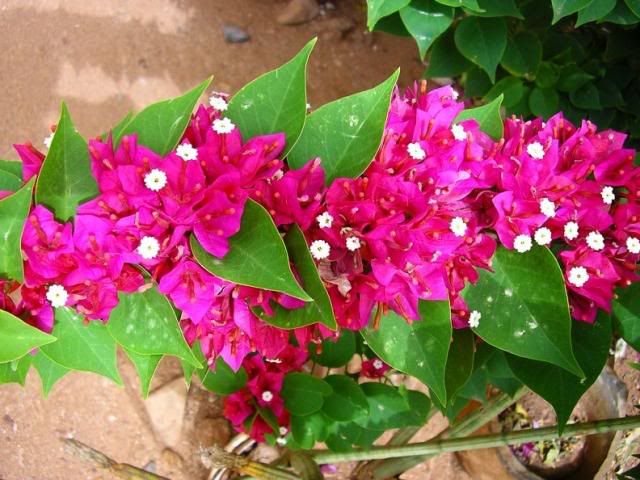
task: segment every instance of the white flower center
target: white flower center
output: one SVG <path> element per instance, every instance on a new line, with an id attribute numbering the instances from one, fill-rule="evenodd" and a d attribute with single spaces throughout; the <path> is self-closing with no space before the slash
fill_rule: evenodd
<path id="1" fill-rule="evenodd" d="M 552 235 L 549 229 L 545 227 L 540 227 L 542 228 L 537 229 L 534 235 L 534 239 L 538 245 L 548 245 L 552 240 Z"/>
<path id="2" fill-rule="evenodd" d="M 477 310 L 473 310 L 470 314 L 469 319 L 469 326 L 472 328 L 477 328 L 479 325 L 481 317 L 481 313 Z"/>
<path id="3" fill-rule="evenodd" d="M 379 359 L 377 359 L 373 361 L 373 367 L 377 370 L 379 370 L 383 368 L 383 362 Z"/>
<path id="4" fill-rule="evenodd" d="M 53 308 L 57 308 L 65 306 L 68 299 L 68 293 L 65 288 L 61 285 L 57 284 L 53 284 L 48 287 L 46 294 L 46 297 L 49 302 Z"/>
<path id="5" fill-rule="evenodd" d="M 628 251 L 633 254 L 640 254 L 640 239 L 633 237 L 628 237 L 626 241 L 626 246 Z"/>
<path id="6" fill-rule="evenodd" d="M 178 146 L 176 150 L 176 154 L 185 161 L 196 160 L 198 157 L 198 153 L 197 149 L 193 147 L 190 143 L 183 143 Z"/>
<path id="7" fill-rule="evenodd" d="M 592 231 L 587 235 L 586 240 L 589 247 L 595 251 L 599 251 L 604 249 L 604 237 L 600 233 L 596 231 Z"/>
<path id="8" fill-rule="evenodd" d="M 605 186 L 601 191 L 601 196 L 604 203 L 608 205 L 611 205 L 615 199 L 615 196 L 613 187 L 609 186 Z"/>
<path id="9" fill-rule="evenodd" d="M 555 209 L 556 209 L 554 202 L 549 200 L 548 198 L 543 198 L 540 202 L 540 210 L 546 217 L 551 218 L 555 217 L 556 213 Z"/>
<path id="10" fill-rule="evenodd" d="M 347 238 L 345 244 L 346 242 L 346 246 L 349 251 L 354 251 L 358 250 L 361 246 L 361 243 L 359 238 L 353 236 Z"/>
<path id="11" fill-rule="evenodd" d="M 209 103 L 215 110 L 220 111 L 226 111 L 228 107 L 228 104 L 224 98 L 214 95 L 212 95 L 209 99 Z"/>
<path id="12" fill-rule="evenodd" d="M 141 240 L 139 245 L 136 250 L 137 253 L 146 260 L 150 260 L 155 258 L 158 254 L 160 250 L 160 245 L 157 239 L 151 236 L 144 236 Z"/>
<path id="13" fill-rule="evenodd" d="M 279 429 L 279 434 L 282 436 L 286 435 L 288 432 L 288 428 L 283 426 L 280 426 Z"/>
<path id="14" fill-rule="evenodd" d="M 47 149 L 49 149 L 51 145 L 54 136 L 54 132 L 51 133 L 51 134 L 44 138 L 43 143 Z"/>
<path id="15" fill-rule="evenodd" d="M 159 169 L 153 169 L 145 175 L 144 180 L 145 186 L 149 189 L 155 192 L 159 191 L 166 186 L 167 182 L 167 177 L 165 172 Z"/>
<path id="16" fill-rule="evenodd" d="M 579 233 L 579 227 L 577 223 L 573 221 L 570 221 L 565 224 L 564 229 L 564 234 L 565 238 L 569 240 L 573 240 L 578 237 Z"/>
<path id="17" fill-rule="evenodd" d="M 271 391 L 265 390 L 267 391 L 262 392 L 261 397 L 264 402 L 269 402 L 273 399 L 273 395 Z"/>
<path id="18" fill-rule="evenodd" d="M 333 220 L 334 220 L 332 216 L 329 212 L 325 212 L 320 215 L 317 216 L 316 219 L 320 228 L 331 228 Z"/>
<path id="19" fill-rule="evenodd" d="M 330 245 L 326 241 L 322 240 L 316 240 L 310 244 L 310 251 L 312 255 L 316 260 L 320 260 L 328 258 L 330 254 Z"/>
<path id="20" fill-rule="evenodd" d="M 455 124 L 451 126 L 451 131 L 453 135 L 455 140 L 459 141 L 463 141 L 466 140 L 467 136 L 466 132 L 463 126 L 459 124 Z"/>
<path id="21" fill-rule="evenodd" d="M 545 152 L 543 147 L 541 143 L 536 141 L 531 143 L 527 146 L 527 154 L 533 158 L 539 160 L 543 159 L 545 155 Z"/>
<path id="22" fill-rule="evenodd" d="M 514 240 L 514 247 L 516 251 L 520 253 L 524 253 L 528 251 L 532 248 L 532 241 L 531 236 L 525 234 L 521 234 L 516 236 Z"/>
<path id="23" fill-rule="evenodd" d="M 568 278 L 569 282 L 573 285 L 579 288 L 583 287 L 589 279 L 589 275 L 585 267 L 579 266 L 578 267 L 574 267 L 570 270 Z"/>
<path id="24" fill-rule="evenodd" d="M 415 159 L 416 160 L 422 160 L 426 157 L 426 153 L 418 142 L 413 142 L 415 143 L 409 143 L 407 147 L 407 151 L 411 158 Z"/>
<path id="25" fill-rule="evenodd" d="M 235 126 L 230 119 L 226 118 L 216 119 L 213 122 L 212 127 L 215 132 L 221 134 L 226 134 L 230 133 L 234 130 Z"/>
<path id="26" fill-rule="evenodd" d="M 459 93 L 454 89 L 452 89 L 452 91 L 451 95 L 453 100 L 457 100 L 459 96 Z"/>
<path id="27" fill-rule="evenodd" d="M 467 226 L 463 218 L 459 217 L 454 217 L 451 221 L 449 226 L 454 235 L 458 237 L 463 237 L 467 230 Z"/>

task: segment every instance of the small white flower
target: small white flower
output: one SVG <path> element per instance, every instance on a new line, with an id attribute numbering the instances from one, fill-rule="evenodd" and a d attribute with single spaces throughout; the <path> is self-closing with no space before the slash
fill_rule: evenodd
<path id="1" fill-rule="evenodd" d="M 462 237 L 466 234 L 467 226 L 463 218 L 459 217 L 454 217 L 451 221 L 449 226 L 451 231 L 453 232 L 456 237 Z"/>
<path id="2" fill-rule="evenodd" d="M 407 151 L 408 153 L 411 157 L 412 158 L 416 160 L 422 160 L 426 157 L 426 153 L 418 142 L 413 142 L 415 143 L 409 143 L 407 147 Z"/>
<path id="3" fill-rule="evenodd" d="M 220 111 L 226 111 L 228 107 L 228 104 L 224 98 L 220 97 L 221 96 L 212 95 L 209 99 L 209 103 L 215 110 Z"/>
<path id="4" fill-rule="evenodd" d="M 322 240 L 316 240 L 310 244 L 310 251 L 312 255 L 316 260 L 320 260 L 328 258 L 330 254 L 330 245 L 326 241 Z"/>
<path id="5" fill-rule="evenodd" d="M 564 229 L 564 234 L 565 238 L 569 240 L 573 240 L 578 237 L 579 233 L 579 227 L 577 223 L 573 221 L 570 221 L 565 224 Z"/>
<path id="6" fill-rule="evenodd" d="M 604 203 L 608 205 L 611 205 L 615 199 L 615 195 L 614 192 L 613 187 L 609 186 L 604 186 L 601 192 L 601 196 Z"/>
<path id="7" fill-rule="evenodd" d="M 536 141 L 531 143 L 527 146 L 527 154 L 533 158 L 539 160 L 543 159 L 545 155 L 545 152 L 543 147 L 541 143 Z"/>
<path id="8" fill-rule="evenodd" d="M 346 246 L 348 250 L 353 252 L 357 250 L 361 247 L 361 243 L 359 238 L 357 237 L 351 236 L 346 239 Z"/>
<path id="9" fill-rule="evenodd" d="M 160 250 L 160 245 L 157 239 L 151 236 L 144 236 L 141 240 L 139 245 L 135 251 L 146 260 L 150 260 L 155 258 L 158 254 Z"/>
<path id="10" fill-rule="evenodd" d="M 176 150 L 176 154 L 185 161 L 196 160 L 198 157 L 198 153 L 197 149 L 193 147 L 190 143 L 183 143 L 178 146 Z"/>
<path id="11" fill-rule="evenodd" d="M 43 143 L 47 149 L 49 149 L 51 145 L 54 136 L 54 132 L 51 133 L 51 134 L 44 138 Z"/>
<path id="12" fill-rule="evenodd" d="M 514 247 L 516 251 L 520 253 L 524 253 L 528 251 L 532 248 L 532 240 L 530 235 L 522 234 L 516 236 L 514 240 Z"/>
<path id="13" fill-rule="evenodd" d="M 155 192 L 159 191 L 166 186 L 167 182 L 167 177 L 165 172 L 159 169 L 153 169 L 145 175 L 144 180 L 145 186 L 149 189 Z"/>
<path id="14" fill-rule="evenodd" d="M 469 320 L 469 326 L 472 328 L 477 328 L 479 325 L 481 317 L 481 313 L 476 310 L 474 310 L 470 313 Z"/>
<path id="15" fill-rule="evenodd" d="M 459 96 L 459 93 L 454 89 L 452 89 L 452 91 L 451 95 L 453 100 L 457 100 Z"/>
<path id="16" fill-rule="evenodd" d="M 331 228 L 334 219 L 331 214 L 328 213 L 330 212 L 324 212 L 316 217 L 316 221 L 317 221 L 320 228 Z"/>
<path id="17" fill-rule="evenodd" d="M 554 202 L 549 200 L 548 198 L 543 198 L 540 202 L 540 210 L 546 217 L 551 218 L 555 217 L 556 213 L 555 208 L 556 208 Z"/>
<path id="18" fill-rule="evenodd" d="M 53 284 L 48 287 L 46 294 L 46 297 L 49 302 L 53 308 L 57 308 L 65 306 L 68 299 L 68 293 L 65 288 L 61 285 L 57 284 Z"/>
<path id="19" fill-rule="evenodd" d="M 605 245 L 604 244 L 604 237 L 600 233 L 596 231 L 592 231 L 587 235 L 586 240 L 589 247 L 595 251 L 599 251 L 603 249 Z"/>
<path id="20" fill-rule="evenodd" d="M 382 369 L 384 365 L 382 361 L 379 359 L 375 359 L 372 364 L 375 369 L 377 370 Z"/>
<path id="21" fill-rule="evenodd" d="M 540 227 L 542 228 L 537 229 L 534 235 L 534 239 L 536 243 L 543 246 L 551 243 L 552 239 L 552 235 L 549 229 L 545 227 Z"/>
<path id="22" fill-rule="evenodd" d="M 288 431 L 287 427 L 281 426 L 279 428 L 279 433 L 281 436 L 285 436 L 288 432 Z"/>
<path id="23" fill-rule="evenodd" d="M 279 437 L 276 439 L 276 443 L 280 446 L 285 446 L 287 443 L 287 439 L 284 437 Z"/>
<path id="24" fill-rule="evenodd" d="M 273 399 L 273 395 L 271 391 L 267 390 L 262 392 L 261 397 L 264 402 L 269 402 Z"/>
<path id="25" fill-rule="evenodd" d="M 626 241 L 626 246 L 628 251 L 633 254 L 640 254 L 640 239 L 632 237 L 628 237 Z"/>
<path id="26" fill-rule="evenodd" d="M 456 141 L 462 141 L 466 140 L 467 136 L 463 126 L 459 124 L 455 124 L 451 126 L 451 131 Z"/>
<path id="27" fill-rule="evenodd" d="M 221 134 L 226 134 L 230 133 L 234 130 L 235 126 L 230 119 L 226 118 L 219 119 L 215 119 L 213 122 L 212 127 L 215 132 Z"/>
<path id="28" fill-rule="evenodd" d="M 589 279 L 589 275 L 585 267 L 579 266 L 578 267 L 574 267 L 570 270 L 568 278 L 569 282 L 573 285 L 579 288 L 583 287 Z"/>
<path id="29" fill-rule="evenodd" d="M 307 102 L 306 104 L 306 108 L 307 110 L 311 110 L 312 108 L 311 104 Z"/>

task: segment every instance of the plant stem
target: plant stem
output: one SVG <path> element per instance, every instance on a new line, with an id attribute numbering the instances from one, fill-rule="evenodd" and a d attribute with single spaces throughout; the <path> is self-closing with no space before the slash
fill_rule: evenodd
<path id="1" fill-rule="evenodd" d="M 331 463 L 421 455 L 434 455 L 443 453 L 495 447 L 564 437 L 605 433 L 636 428 L 640 428 L 640 416 L 630 416 L 632 417 L 610 419 L 567 425 L 562 435 L 558 435 L 557 426 L 500 433 L 480 436 L 460 438 L 451 438 L 440 440 L 394 447 L 374 447 L 370 449 L 341 453 L 335 453 L 324 451 L 314 451 L 315 461 L 320 464 Z"/>

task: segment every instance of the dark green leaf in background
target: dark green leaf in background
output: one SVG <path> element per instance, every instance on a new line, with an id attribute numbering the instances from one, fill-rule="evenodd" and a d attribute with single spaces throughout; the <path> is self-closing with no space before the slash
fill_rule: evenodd
<path id="1" fill-rule="evenodd" d="M 591 3 L 594 0 L 551 0 L 552 5 L 553 9 L 553 17 L 552 24 L 556 23 L 562 18 L 577 12 Z"/>
<path id="2" fill-rule="evenodd" d="M 503 105 L 508 108 L 518 104 L 523 96 L 524 90 L 524 86 L 522 80 L 512 76 L 504 78 L 497 82 L 485 96 L 485 101 L 491 101 L 502 95 L 504 96 Z"/>
<path id="3" fill-rule="evenodd" d="M 321 379 L 305 373 L 294 372 L 289 374 L 285 377 L 281 394 L 285 402 L 286 409 L 293 415 L 304 416 L 319 411 L 322 407 L 326 398 L 334 392 L 328 383 Z"/>
<path id="4" fill-rule="evenodd" d="M 370 31 L 372 30 L 379 20 L 396 12 L 409 4 L 411 0 L 367 0 L 367 25 Z"/>
<path id="5" fill-rule="evenodd" d="M 332 368 L 336 368 L 344 366 L 351 360 L 356 350 L 356 346 L 355 333 L 351 330 L 341 330 L 337 339 L 328 338 L 324 340 L 320 346 L 320 352 L 316 352 L 312 345 L 309 346 L 311 359 L 318 364 Z"/>
<path id="6" fill-rule="evenodd" d="M 347 376 L 343 375 L 328 375 L 324 380 L 330 385 L 333 390 L 332 394 L 325 398 L 322 408 L 323 413 L 328 417 L 336 421 L 344 422 L 353 420 L 364 417 L 369 414 L 369 405 L 366 397 L 361 387 L 354 380 Z"/>
<path id="7" fill-rule="evenodd" d="M 543 89 L 536 87 L 531 92 L 529 98 L 529 106 L 533 115 L 547 119 L 559 111 L 559 97 L 557 91 L 554 89 Z"/>
<path id="8" fill-rule="evenodd" d="M 459 53 L 455 44 L 453 30 L 449 29 L 434 42 L 431 52 L 426 73 L 427 77 L 453 77 L 461 74 L 473 65 L 464 56 Z"/>
<path id="9" fill-rule="evenodd" d="M 421 59 L 424 59 L 428 49 L 438 37 L 448 29 L 452 22 L 454 17 L 454 9 L 437 3 L 435 0 L 413 0 L 409 5 L 400 10 L 400 15 L 406 28 L 411 34 L 417 43 Z"/>
<path id="10" fill-rule="evenodd" d="M 578 27 L 590 22 L 599 20 L 603 18 L 611 12 L 615 6 L 617 0 L 594 0 L 578 12 L 577 22 L 575 26 Z"/>
<path id="11" fill-rule="evenodd" d="M 493 82 L 495 79 L 496 69 L 502 58 L 507 45 L 507 29 L 506 24 L 503 18 L 489 18 L 469 17 L 462 20 L 456 29 L 455 34 L 455 42 L 458 49 L 464 56 L 485 70 Z"/>
<path id="12" fill-rule="evenodd" d="M 513 75 L 532 77 L 536 74 L 542 58 L 542 45 L 537 35 L 527 32 L 521 32 L 510 38 L 503 56 L 501 60 L 501 64 L 503 68 Z"/>

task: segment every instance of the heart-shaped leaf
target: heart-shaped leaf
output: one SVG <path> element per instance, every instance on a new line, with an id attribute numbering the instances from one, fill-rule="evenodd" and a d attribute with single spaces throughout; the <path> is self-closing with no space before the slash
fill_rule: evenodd
<path id="1" fill-rule="evenodd" d="M 364 171 L 372 161 L 381 143 L 390 103 L 391 94 L 399 74 L 399 69 L 385 81 L 374 88 L 348 96 L 322 106 L 308 116 L 300 138 L 289 154 L 288 161 L 291 168 L 300 168 L 313 158 L 320 157 L 325 174 L 326 183 L 330 184 L 337 177 L 356 177 Z"/>
<path id="2" fill-rule="evenodd" d="M 478 327 L 473 330 L 484 340 L 495 347 L 518 356 L 551 363 L 565 369 L 573 374 L 584 377 L 584 373 L 577 362 L 572 349 L 571 336 L 572 320 L 570 316 L 563 274 L 554 255 L 546 247 L 536 247 L 523 254 L 499 246 L 494 255 L 492 265 L 494 272 L 480 271 L 480 278 L 476 285 L 468 285 L 462 294 L 470 309 L 481 313 L 481 319 Z"/>
<path id="3" fill-rule="evenodd" d="M 281 395 L 285 402 L 285 406 L 290 413 L 294 415 L 303 416 L 311 414 L 321 409 L 326 397 L 332 394 L 333 390 L 329 384 L 321 379 L 305 373 L 294 372 L 286 375 L 281 392 Z"/>
<path id="4" fill-rule="evenodd" d="M 37 352 L 39 353 L 33 357 L 32 362 L 40 377 L 44 397 L 47 397 L 55 384 L 70 371 L 70 370 L 60 365 L 52 360 L 41 352 Z"/>
<path id="5" fill-rule="evenodd" d="M 535 76 L 542 59 L 542 45 L 537 35 L 527 32 L 521 32 L 510 38 L 503 56 L 501 62 L 503 68 L 513 75 L 520 76 Z"/>
<path id="6" fill-rule="evenodd" d="M 194 236 L 191 237 L 191 248 L 195 257 L 204 268 L 216 276 L 235 283 L 284 293 L 307 302 L 313 300 L 298 284 L 292 272 L 285 245 L 269 213 L 260 205 L 252 200 L 248 200 L 245 205 L 239 232 L 230 238 L 230 250 L 224 258 L 220 259 L 207 253 Z"/>
<path id="7" fill-rule="evenodd" d="M 557 113 L 559 105 L 559 98 L 558 93 L 555 89 L 551 88 L 542 89 L 542 88 L 535 87 L 531 92 L 529 99 L 529 107 L 534 115 L 542 117 L 543 119 L 547 119 L 556 113 Z"/>
<path id="8" fill-rule="evenodd" d="M 424 59 L 428 49 L 438 37 L 446 31 L 452 23 L 454 15 L 454 9 L 437 3 L 435 0 L 413 0 L 409 5 L 400 10 L 400 16 L 406 28 L 413 37 L 417 43 L 421 59 Z"/>
<path id="9" fill-rule="evenodd" d="M 67 106 L 63 102 L 60 116 L 54 136 L 38 177 L 35 194 L 36 203 L 44 205 L 54 212 L 55 216 L 65 222 L 75 215 L 77 206 L 82 203 L 98 195 L 98 187 L 95 179 L 91 171 L 87 143 L 77 131 L 72 121 Z"/>
<path id="10" fill-rule="evenodd" d="M 187 126 L 193 111 L 200 97 L 208 87 L 212 79 L 210 77 L 184 95 L 152 104 L 131 118 L 126 124 L 113 132 L 114 147 L 118 144 L 121 138 L 126 135 L 137 134 L 138 144 L 146 146 L 160 155 L 165 155 L 175 148 Z"/>
<path id="11" fill-rule="evenodd" d="M 118 384 L 122 384 L 116 363 L 116 343 L 104 324 L 99 320 L 90 321 L 85 324 L 83 316 L 68 308 L 63 307 L 55 309 L 55 321 L 52 334 L 59 339 L 55 342 L 41 347 L 41 352 L 55 362 L 69 369 L 96 373 L 111 379 Z"/>
<path id="12" fill-rule="evenodd" d="M 126 349 L 125 352 L 133 364 L 138 374 L 140 381 L 141 389 L 143 398 L 147 398 L 149 394 L 150 386 L 153 377 L 162 358 L 162 355 L 142 355 Z"/>
<path id="13" fill-rule="evenodd" d="M 500 108 L 504 97 L 501 93 L 499 96 L 489 103 L 476 108 L 466 109 L 461 112 L 454 121 L 459 122 L 468 119 L 474 119 L 478 122 L 480 129 L 495 139 L 502 137 L 503 131 L 503 123 L 500 111 Z"/>
<path id="14" fill-rule="evenodd" d="M 174 310 L 166 297 L 158 292 L 157 287 L 153 286 L 141 292 L 129 293 L 119 292 L 119 304 L 112 310 L 107 327 L 109 332 L 118 343 L 128 352 L 140 355 L 171 355 L 181 358 L 197 367 L 201 367 L 186 342 L 181 330 Z"/>
<path id="15" fill-rule="evenodd" d="M 316 412 L 305 416 L 291 415 L 291 433 L 293 438 L 300 448 L 307 449 L 311 449 L 318 442 L 324 441 L 328 434 L 328 428 L 332 421 L 327 417 L 325 413 L 321 411 Z"/>
<path id="16" fill-rule="evenodd" d="M 489 76 L 492 82 L 494 82 L 497 67 L 501 60 L 505 51 L 507 44 L 507 28 L 504 18 L 493 18 L 467 17 L 460 22 L 455 32 L 455 42 L 458 49 L 465 57 L 482 68 Z"/>
<path id="17" fill-rule="evenodd" d="M 316 353 L 314 347 L 310 345 L 309 349 L 311 359 L 318 364 L 332 368 L 344 367 L 351 359 L 356 351 L 356 342 L 355 333 L 351 330 L 343 329 L 340 333 L 337 339 L 331 338 L 327 338 L 321 343 L 320 353 Z"/>
<path id="18" fill-rule="evenodd" d="M 0 363 L 9 362 L 19 359 L 32 350 L 39 347 L 56 341 L 56 337 L 45 333 L 4 310 L 0 310 Z"/>
<path id="19" fill-rule="evenodd" d="M 322 410 L 326 416 L 336 421 L 351 421 L 366 416 L 369 411 L 369 405 L 366 397 L 360 386 L 352 379 L 345 375 L 329 375 L 324 380 L 329 384 L 333 390 L 332 394 L 326 397 L 322 406 Z"/>
<path id="20" fill-rule="evenodd" d="M 617 0 L 597 0 L 592 2 L 578 12 L 578 16 L 576 24 L 576 28 L 590 22 L 599 20 L 607 16 L 613 9 L 616 6 Z"/>
<path id="21" fill-rule="evenodd" d="M 379 20 L 396 12 L 409 4 L 411 0 L 367 0 L 367 26 L 370 31 L 374 29 Z"/>
<path id="22" fill-rule="evenodd" d="M 427 77 L 453 77 L 461 74 L 470 68 L 473 64 L 470 62 L 458 51 L 454 41 L 454 34 L 450 28 L 433 43 L 426 73 Z"/>
<path id="23" fill-rule="evenodd" d="M 312 38 L 294 58 L 280 67 L 259 77 L 242 88 L 231 98 L 226 114 L 238 127 L 245 138 L 277 132 L 284 132 L 286 136 L 286 149 L 284 155 L 292 148 L 299 136 L 304 126 L 307 110 L 306 83 L 306 68 L 310 54 L 317 40 Z"/>
<path id="24" fill-rule="evenodd" d="M 21 241 L 25 223 L 31 206 L 34 178 L 31 181 L 15 193 L 0 200 L 0 231 L 3 233 L 0 236 L 0 277 L 4 277 L 22 282 L 23 280 L 23 261 L 21 247 Z"/>
<path id="25" fill-rule="evenodd" d="M 593 0 L 551 0 L 553 11 L 553 17 L 552 24 L 556 23 L 561 19 L 567 16 L 577 12 L 582 9 L 589 5 Z M 603 0 L 594 0 L 597 2 Z"/>
<path id="26" fill-rule="evenodd" d="M 394 368 L 417 378 L 428 386 L 433 393 L 440 399 L 442 403 L 446 403 L 447 395 L 445 381 L 445 372 L 452 331 L 451 322 L 451 313 L 448 301 L 421 301 L 419 305 L 421 320 L 409 323 L 402 317 L 391 311 L 381 318 L 379 328 L 375 329 L 369 327 L 361 331 L 370 348 L 385 362 Z"/>

